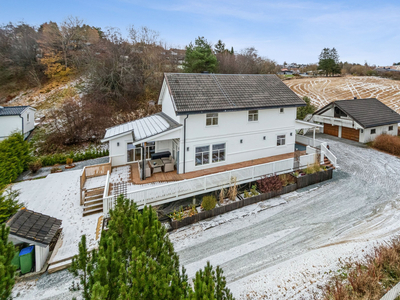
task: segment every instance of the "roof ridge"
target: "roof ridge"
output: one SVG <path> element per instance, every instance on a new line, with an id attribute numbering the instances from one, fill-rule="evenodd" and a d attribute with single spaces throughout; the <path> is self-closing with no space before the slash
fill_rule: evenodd
<path id="1" fill-rule="evenodd" d="M 217 84 L 219 88 L 224 95 L 225 97 L 231 105 L 236 106 L 236 105 L 229 97 L 225 92 L 222 87 L 215 75 L 216 74 L 212 74 L 211 73 L 212 77 Z"/>

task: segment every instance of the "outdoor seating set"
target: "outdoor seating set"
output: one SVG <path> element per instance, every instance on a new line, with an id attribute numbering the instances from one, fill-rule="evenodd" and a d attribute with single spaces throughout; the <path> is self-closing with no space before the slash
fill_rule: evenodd
<path id="1" fill-rule="evenodd" d="M 155 153 L 151 155 L 151 160 L 146 163 L 145 170 L 145 174 L 146 178 L 151 177 L 151 175 L 155 173 L 164 172 L 164 173 L 174 171 L 175 161 L 175 160 L 170 154 L 170 152 L 165 152 Z"/>

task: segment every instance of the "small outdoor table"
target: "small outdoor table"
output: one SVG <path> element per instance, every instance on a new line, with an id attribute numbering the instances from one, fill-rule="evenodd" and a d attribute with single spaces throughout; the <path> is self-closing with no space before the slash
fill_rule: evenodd
<path id="1" fill-rule="evenodd" d="M 150 160 L 150 166 L 153 170 L 152 174 L 153 173 L 155 173 L 162 172 L 162 168 L 164 165 L 164 164 L 161 159 L 157 159 L 153 160 Z"/>

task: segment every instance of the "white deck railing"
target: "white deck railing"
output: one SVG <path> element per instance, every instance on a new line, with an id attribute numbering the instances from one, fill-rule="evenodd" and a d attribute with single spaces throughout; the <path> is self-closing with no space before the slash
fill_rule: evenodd
<path id="1" fill-rule="evenodd" d="M 307 136 L 296 134 L 295 141 L 302 144 L 314 147 L 318 147 L 320 146 L 322 142 L 316 139 L 315 140 L 312 138 L 307 137 Z"/>
<path id="2" fill-rule="evenodd" d="M 127 193 L 127 198 L 134 201 L 140 207 L 147 205 L 158 205 L 186 198 L 200 194 L 214 191 L 229 187 L 231 183 L 232 178 L 236 178 L 237 184 L 242 184 L 256 180 L 265 175 L 279 174 L 293 171 L 294 158 L 283 160 L 237 169 L 180 181 L 168 183 L 133 191 Z M 103 213 L 108 215 L 108 211 L 114 207 L 115 196 L 105 196 L 103 199 Z M 300 157 L 300 168 L 304 167 L 310 164 L 314 163 L 316 154 L 311 154 Z"/>
<path id="3" fill-rule="evenodd" d="M 328 151 L 327 146 L 326 148 L 327 143 L 322 143 L 321 146 L 321 154 L 325 155 L 333 165 L 335 167 L 337 167 L 337 159 L 335 155 L 329 150 Z"/>
<path id="4" fill-rule="evenodd" d="M 305 136 L 301 135 L 296 135 L 296 142 L 306 145 L 316 148 L 318 148 L 317 147 L 321 149 L 321 163 L 323 162 L 324 156 L 325 155 L 336 168 L 337 166 L 337 159 L 330 150 L 326 147 L 328 143 L 322 141 Z"/>

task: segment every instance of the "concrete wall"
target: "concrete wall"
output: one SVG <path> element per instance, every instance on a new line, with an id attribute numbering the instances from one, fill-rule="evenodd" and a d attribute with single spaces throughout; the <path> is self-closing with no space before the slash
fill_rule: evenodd
<path id="1" fill-rule="evenodd" d="M 183 174 L 183 151 L 186 151 L 186 166 L 185 171 L 188 172 L 225 165 L 271 156 L 293 152 L 295 141 L 295 130 L 296 108 L 285 108 L 284 113 L 280 113 L 280 109 L 269 109 L 259 110 L 259 119 L 255 122 L 248 122 L 248 111 L 228 112 L 218 113 L 218 125 L 214 126 L 206 126 L 206 114 L 202 114 L 190 115 L 187 120 L 186 137 L 186 149 L 184 149 L 183 140 L 183 129 L 180 141 L 180 155 L 179 172 Z M 213 144 L 219 144 L 226 143 L 226 154 L 225 161 L 195 166 L 195 148 L 209 145 L 211 150 Z M 286 142 L 284 146 L 277 146 L 277 135 L 286 135 Z M 181 124 L 186 116 L 181 116 Z"/>

